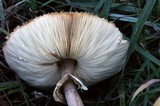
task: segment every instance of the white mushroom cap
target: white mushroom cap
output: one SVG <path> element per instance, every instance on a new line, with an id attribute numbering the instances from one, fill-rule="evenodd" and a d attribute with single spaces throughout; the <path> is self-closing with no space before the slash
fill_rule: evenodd
<path id="1" fill-rule="evenodd" d="M 121 32 L 116 28 L 114 24 L 109 22 L 106 20 L 90 14 L 86 13 L 51 13 L 39 17 L 21 26 L 16 28 L 14 32 L 9 35 L 11 35 L 3 48 L 4 55 L 7 62 L 12 69 L 24 80 L 33 86 L 54 86 L 61 78 L 61 73 L 58 69 L 57 62 L 62 59 L 67 58 L 71 58 L 76 60 L 77 64 L 73 75 L 81 80 L 85 85 L 91 85 L 108 78 L 117 73 L 121 70 L 124 64 L 125 59 L 127 50 L 129 45 L 127 41 L 123 39 Z"/>

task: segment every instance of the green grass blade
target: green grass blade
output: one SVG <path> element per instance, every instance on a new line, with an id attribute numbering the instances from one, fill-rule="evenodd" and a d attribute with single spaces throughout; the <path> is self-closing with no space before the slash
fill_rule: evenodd
<path id="1" fill-rule="evenodd" d="M 1 27 L 0 28 L 0 34 L 2 31 L 3 34 L 8 35 L 10 33 Z"/>
<path id="2" fill-rule="evenodd" d="M 48 1 L 44 3 L 41 7 L 43 7 L 54 1 L 55 0 L 48 0 Z"/>
<path id="3" fill-rule="evenodd" d="M 94 2 L 73 2 L 73 5 L 76 6 L 90 8 L 94 8 L 97 4 L 99 2 L 95 1 L 92 1 Z"/>
<path id="4" fill-rule="evenodd" d="M 158 77 L 160 74 L 160 67 L 156 70 L 153 71 L 155 72 L 149 75 L 151 76 L 147 79 L 155 78 L 153 77 Z"/>
<path id="5" fill-rule="evenodd" d="M 135 43 L 134 48 L 135 50 L 143 56 L 151 61 L 157 65 L 160 66 L 160 60 L 155 57 L 150 53 L 148 53 L 150 52 L 146 50 L 136 44 Z M 125 36 L 124 35 L 125 39 L 127 39 L 129 41 L 131 40 L 127 37 Z"/>
<path id="6" fill-rule="evenodd" d="M 136 25 L 135 26 L 133 30 L 133 32 L 131 38 L 131 42 L 136 42 L 137 41 L 142 30 L 144 26 L 145 21 L 146 21 L 151 13 L 156 1 L 157 0 L 148 0 L 140 15 Z"/>
<path id="7" fill-rule="evenodd" d="M 111 0 L 106 0 L 103 7 L 102 14 L 101 12 L 101 17 L 106 18 L 108 18 L 109 14 L 111 8 L 112 2 Z"/>
<path id="8" fill-rule="evenodd" d="M 144 99 L 143 102 L 144 100 L 143 106 L 147 106 L 147 104 L 149 100 L 149 95 L 145 95 Z M 145 92 L 148 92 L 150 90 L 148 89 L 147 88 Z"/>
<path id="9" fill-rule="evenodd" d="M 3 29 L 5 26 L 5 17 L 3 5 L 2 0 L 0 0 L 0 25 Z"/>
<path id="10" fill-rule="evenodd" d="M 125 90 L 124 81 L 122 80 L 121 79 L 118 91 L 119 92 L 120 100 L 120 106 L 125 106 Z"/>
<path id="11" fill-rule="evenodd" d="M 136 23 L 137 23 L 138 18 L 126 15 L 115 13 L 110 13 L 109 15 L 109 19 L 110 18 L 114 20 L 118 20 L 127 22 Z M 144 24 L 148 26 L 155 27 L 156 26 L 157 28 L 157 25 L 160 26 L 160 24 L 148 21 L 144 21 L 146 22 Z"/>
<path id="12" fill-rule="evenodd" d="M 155 57 L 146 50 L 145 50 L 137 45 L 135 45 L 134 49 L 139 53 L 151 61 L 159 66 L 160 66 L 160 60 Z"/>
<path id="13" fill-rule="evenodd" d="M 142 10 L 141 9 L 134 6 L 128 3 L 113 3 L 111 7 L 113 9 L 122 11 L 132 13 L 138 13 Z"/>
<path id="14" fill-rule="evenodd" d="M 157 7 L 156 12 L 157 10 L 157 14 L 160 18 L 160 0 L 158 0 L 157 3 Z"/>
<path id="15" fill-rule="evenodd" d="M 145 21 L 146 21 L 151 13 L 152 10 L 155 4 L 156 0 L 148 0 L 139 16 L 139 17 L 135 26 L 134 27 L 131 37 L 131 39 L 130 48 L 129 48 L 127 57 L 126 61 L 127 63 L 131 55 L 134 50 L 134 48 L 133 48 L 135 45 L 140 36 L 140 34 L 144 26 Z"/>
<path id="16" fill-rule="evenodd" d="M 4 91 L 5 90 L 14 88 L 18 86 L 21 86 L 21 83 L 18 81 L 7 81 L 9 82 L 4 82 L 0 83 L 0 91 Z"/>
<path id="17" fill-rule="evenodd" d="M 93 11 L 95 12 L 93 13 L 97 13 L 100 8 L 101 8 L 104 3 L 104 0 L 100 0 L 96 6 Z"/>

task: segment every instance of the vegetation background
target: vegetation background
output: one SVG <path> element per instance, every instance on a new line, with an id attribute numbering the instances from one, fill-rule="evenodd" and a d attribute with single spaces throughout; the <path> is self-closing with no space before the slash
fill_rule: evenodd
<path id="1" fill-rule="evenodd" d="M 107 80 L 103 81 L 98 84 L 89 87 L 89 91 L 85 92 L 81 92 L 80 94 L 84 102 L 85 106 L 152 106 L 153 104 L 160 94 L 160 83 L 156 83 L 142 91 L 131 103 L 131 99 L 135 91 L 144 83 L 152 79 L 156 79 L 160 78 L 160 0 L 0 0 L 0 106 L 54 106 L 66 106 L 60 103 L 54 102 L 51 91 L 46 91 L 34 88 L 28 85 L 17 76 L 8 66 L 4 58 L 2 49 L 6 39 L 16 26 L 21 25 L 25 22 L 36 17 L 46 13 L 55 12 L 72 12 L 76 11 L 81 12 L 87 12 L 95 14 L 99 16 L 107 19 L 115 23 L 115 24 L 120 30 L 124 34 L 124 38 L 130 42 L 130 47 L 128 51 L 126 64 L 124 68 L 121 72 Z"/>

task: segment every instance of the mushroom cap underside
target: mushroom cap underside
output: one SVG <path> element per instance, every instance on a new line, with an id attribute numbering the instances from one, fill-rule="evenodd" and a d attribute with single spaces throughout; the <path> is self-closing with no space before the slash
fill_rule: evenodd
<path id="1" fill-rule="evenodd" d="M 12 69 L 24 80 L 33 86 L 53 86 L 59 81 L 61 77 L 61 73 L 58 69 L 57 62 L 62 59 L 69 58 L 76 60 L 77 62 L 73 75 L 78 78 L 87 85 L 91 85 L 96 83 L 109 77 L 119 72 L 122 68 L 124 64 L 125 59 L 129 44 L 126 40 L 124 40 L 122 35 L 118 28 L 113 24 L 104 19 L 94 15 L 86 13 L 79 13 L 53 13 L 44 15 L 36 18 L 21 26 L 16 28 L 11 34 L 4 47 L 3 48 L 4 55 L 7 62 Z"/>

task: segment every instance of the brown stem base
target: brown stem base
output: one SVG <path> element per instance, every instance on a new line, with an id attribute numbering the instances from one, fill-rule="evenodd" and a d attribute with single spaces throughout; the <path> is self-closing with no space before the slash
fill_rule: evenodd
<path id="1" fill-rule="evenodd" d="M 63 86 L 63 89 L 65 96 L 68 106 L 84 106 L 82 101 L 77 91 L 73 81 L 72 80 L 68 80 Z M 62 77 L 62 79 L 65 75 L 69 74 L 73 74 L 75 63 L 76 61 L 72 59 L 65 59 L 59 62 L 59 64 L 60 70 L 62 74 L 61 73 Z"/>
<path id="2" fill-rule="evenodd" d="M 64 89 L 65 96 L 68 106 L 84 106 L 82 101 L 76 89 L 74 84 L 72 83 L 74 82 L 69 81 L 64 85 L 63 89 Z"/>

